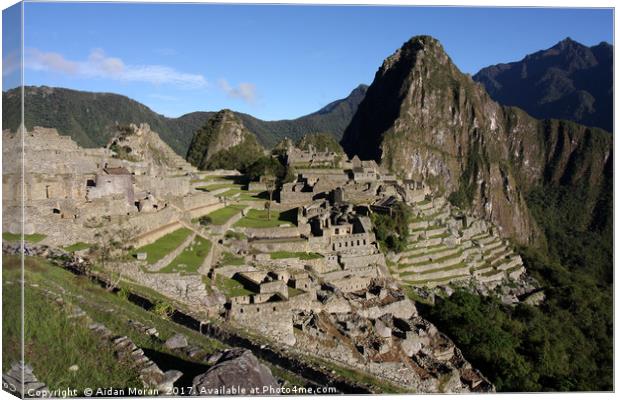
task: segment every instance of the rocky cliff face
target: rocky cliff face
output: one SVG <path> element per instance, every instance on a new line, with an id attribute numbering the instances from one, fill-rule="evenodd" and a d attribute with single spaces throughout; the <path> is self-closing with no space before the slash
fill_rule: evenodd
<path id="1" fill-rule="evenodd" d="M 210 118 L 203 127 L 197 131 L 191 141 L 187 156 L 187 160 L 192 164 L 202 169 L 208 168 L 210 163 L 218 153 L 221 157 L 226 152 L 245 153 L 245 155 L 256 154 L 261 154 L 263 150 L 253 133 L 246 129 L 242 121 L 231 110 L 222 110 Z"/>
<path id="2" fill-rule="evenodd" d="M 510 236 L 522 243 L 531 243 L 540 234 L 524 200 L 528 190 L 539 184 L 561 184 L 586 185 L 596 191 L 611 154 L 611 140 L 605 132 L 562 121 L 538 121 L 517 108 L 503 107 L 493 101 L 482 86 L 458 70 L 437 40 L 428 36 L 416 36 L 384 61 L 342 140 L 343 147 L 349 155 L 357 154 L 363 159 L 374 159 L 404 178 L 423 179 L 437 190 L 442 191 L 480 215 L 497 223 L 505 236 Z"/>

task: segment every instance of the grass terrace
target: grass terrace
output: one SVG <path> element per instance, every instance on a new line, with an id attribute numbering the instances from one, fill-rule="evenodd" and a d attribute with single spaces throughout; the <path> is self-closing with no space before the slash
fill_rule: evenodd
<path id="1" fill-rule="evenodd" d="M 234 224 L 235 227 L 256 228 L 271 228 L 278 227 L 281 225 L 292 226 L 296 224 L 296 217 L 297 213 L 296 209 L 289 210 L 282 212 L 271 210 L 271 219 L 268 219 L 268 210 L 263 210 L 251 209 L 244 217 Z"/>
<path id="2" fill-rule="evenodd" d="M 295 297 L 304 293 L 305 293 L 304 291 L 296 288 L 293 288 L 289 286 L 288 288 L 287 286 L 288 292 L 288 297 L 290 298 Z"/>
<path id="3" fill-rule="evenodd" d="M 245 288 L 242 283 L 241 283 L 236 280 L 217 274 L 215 280 L 215 284 L 218 289 L 228 297 L 233 297 L 256 294 L 255 293 Z"/>
<path id="4" fill-rule="evenodd" d="M 402 276 L 413 275 L 417 275 L 421 276 L 426 274 L 430 274 L 438 272 L 442 272 L 446 271 L 455 270 L 461 269 L 466 267 L 466 263 L 462 262 L 455 264 L 444 267 L 433 269 L 417 272 L 411 271 L 404 271 L 399 274 Z"/>
<path id="5" fill-rule="evenodd" d="M 69 318 L 67 314 L 50 300 L 38 287 L 25 286 L 25 302 L 21 304 L 20 297 L 21 287 L 17 282 L 21 274 L 19 257 L 4 255 L 3 260 L 3 290 L 2 305 L 4 311 L 2 317 L 3 350 L 2 354 L 4 371 L 8 370 L 12 362 L 20 361 L 22 332 L 24 337 L 26 362 L 31 365 L 37 378 L 46 383 L 50 389 L 69 388 L 77 389 L 79 396 L 83 395 L 83 390 L 88 387 L 141 387 L 138 371 L 132 369 L 116 360 L 112 347 L 103 342 L 89 330 L 87 326 Z M 27 257 L 25 261 L 25 275 L 28 282 L 36 281 L 50 267 L 46 262 Z M 21 330 L 21 305 L 24 305 L 24 331 Z M 72 372 L 67 369 L 73 365 L 77 365 L 79 370 Z"/>
<path id="6" fill-rule="evenodd" d="M 266 192 L 252 191 L 244 190 L 246 189 L 231 188 L 231 189 L 218 195 L 224 197 L 229 198 L 233 198 L 240 201 L 252 201 L 267 200 L 268 198 Z"/>
<path id="7" fill-rule="evenodd" d="M 209 253 L 211 249 L 211 242 L 203 237 L 196 236 L 194 244 L 188 246 L 168 265 L 159 271 L 161 273 L 173 273 L 177 272 L 186 273 L 196 273 L 198 269 L 202 264 Z"/>
<path id="8" fill-rule="evenodd" d="M 187 228 L 181 228 L 164 236 L 152 243 L 136 249 L 133 253 L 134 255 L 143 252 L 147 253 L 147 262 L 150 264 L 154 264 L 181 245 L 187 238 L 191 234 L 191 230 Z"/>
<path id="9" fill-rule="evenodd" d="M 40 234 L 34 233 L 36 234 L 24 234 L 24 241 L 32 243 L 37 243 L 41 241 L 46 238 L 46 235 Z M 10 241 L 20 241 L 21 239 L 21 234 L 15 234 L 7 232 L 4 232 L 2 236 L 3 240 Z"/>
<path id="10" fill-rule="evenodd" d="M 77 242 L 73 244 L 65 247 L 64 246 L 64 250 L 68 252 L 72 252 L 84 250 L 90 248 L 92 245 L 88 243 L 82 242 Z"/>
<path id="11" fill-rule="evenodd" d="M 201 218 L 206 218 L 210 224 L 219 225 L 223 225 L 234 216 L 240 213 L 245 207 L 240 205 L 230 205 L 214 211 Z"/>
<path id="12" fill-rule="evenodd" d="M 323 258 L 321 254 L 310 252 L 295 252 L 281 251 L 278 251 L 270 253 L 271 259 L 279 259 L 294 258 L 298 258 L 302 260 L 309 260 Z"/>
<path id="13" fill-rule="evenodd" d="M 210 182 L 220 180 L 230 180 L 232 183 L 240 178 L 240 176 L 230 175 L 207 175 L 200 179 L 196 179 L 189 181 L 192 183 L 206 182 Z"/>
<path id="14" fill-rule="evenodd" d="M 221 260 L 220 258 L 221 265 L 242 265 L 246 262 L 245 261 L 243 257 L 238 257 L 229 252 L 224 252 L 222 255 Z"/>
<path id="15" fill-rule="evenodd" d="M 452 276 L 448 277 L 428 280 L 409 281 L 409 280 L 405 281 L 405 283 L 414 286 L 423 286 L 431 284 L 441 284 L 450 282 L 458 279 L 459 280 L 464 280 L 470 277 L 470 275 L 466 275 L 464 274 L 462 275 Z"/>

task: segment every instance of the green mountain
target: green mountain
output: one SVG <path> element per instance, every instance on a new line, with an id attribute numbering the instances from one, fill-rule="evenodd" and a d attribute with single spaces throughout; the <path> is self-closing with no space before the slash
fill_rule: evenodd
<path id="1" fill-rule="evenodd" d="M 197 130 L 191 141 L 187 155 L 187 161 L 201 170 L 211 169 L 244 169 L 264 154 L 264 150 L 257 140 L 255 135 L 246 129 L 239 117 L 229 110 L 223 110 L 211 116 L 204 126 Z"/>
<path id="2" fill-rule="evenodd" d="M 26 86 L 24 95 L 26 128 L 30 129 L 34 126 L 55 128 L 62 134 L 69 135 L 81 145 L 85 147 L 98 147 L 106 144 L 113 135 L 117 124 L 148 123 L 155 132 L 179 154 L 185 156 L 195 132 L 204 125 L 215 112 L 193 112 L 177 118 L 168 118 L 153 111 L 144 105 L 125 96 L 109 93 L 94 93 L 61 88 Z M 363 98 L 367 87 L 361 84 L 345 98 L 331 103 L 317 112 L 292 120 L 264 121 L 243 113 L 236 113 L 248 130 L 255 134 L 259 142 L 264 146 L 269 148 L 273 146 L 282 138 L 289 137 L 296 140 L 309 133 L 327 132 L 340 139 L 358 105 Z M 20 91 L 16 88 L 3 93 L 3 129 L 16 130 L 20 121 Z"/>
<path id="3" fill-rule="evenodd" d="M 601 128 L 613 132 L 613 46 L 605 42 L 589 48 L 567 37 L 550 48 L 528 55 L 519 61 L 485 67 L 473 76 L 474 80 L 483 84 L 492 98 L 501 104 L 520 107 L 531 115 L 537 118 L 554 118 L 571 120 L 586 125 Z"/>

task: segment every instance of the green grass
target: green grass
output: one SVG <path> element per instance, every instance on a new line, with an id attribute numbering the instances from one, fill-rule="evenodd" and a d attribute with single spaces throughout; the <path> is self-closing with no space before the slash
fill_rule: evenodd
<path id="1" fill-rule="evenodd" d="M 264 192 L 248 191 L 243 189 L 233 188 L 229 190 L 218 195 L 224 197 L 229 198 L 233 198 L 240 201 L 254 201 L 265 200 L 269 198 L 262 193 L 266 193 Z"/>
<path id="2" fill-rule="evenodd" d="M 216 275 L 215 284 L 218 289 L 228 297 L 234 297 L 254 294 L 254 292 L 248 290 L 239 282 L 233 279 L 218 274 Z"/>
<path id="3" fill-rule="evenodd" d="M 427 270 L 419 272 L 408 271 L 404 271 L 400 273 L 401 276 L 412 275 L 421 275 L 433 273 L 437 272 L 441 272 L 460 269 L 461 268 L 463 268 L 467 265 L 463 262 L 460 262 L 460 263 L 439 268 L 435 269 Z"/>
<path id="4" fill-rule="evenodd" d="M 156 328 L 161 339 L 166 340 L 177 332 L 185 335 L 191 343 L 201 348 L 207 355 L 229 347 L 223 343 L 161 317 L 130 302 L 124 297 L 107 291 L 85 278 L 76 276 L 65 270 L 37 257 L 26 257 L 25 264 L 26 281 L 57 292 L 61 286 L 66 290 L 62 297 L 79 305 L 93 320 L 102 323 L 116 335 L 127 335 L 135 344 L 144 350 L 159 353 L 166 363 L 161 366 L 163 370 L 179 369 L 187 376 L 208 370 L 208 366 L 202 361 L 191 359 L 183 353 L 168 350 L 160 340 L 155 340 L 129 325 L 127 320 L 139 321 L 147 326 Z M 34 340 L 38 342 L 46 336 L 52 336 L 44 345 L 37 344 L 35 357 L 26 359 L 34 368 L 35 375 L 52 389 L 96 387 L 113 388 L 142 387 L 142 383 L 136 380 L 138 374 L 116 361 L 106 347 L 98 347 L 99 338 L 96 343 L 74 341 L 73 334 L 81 337 L 84 332 L 73 329 L 60 332 L 48 330 L 35 330 Z M 19 342 L 20 333 L 19 329 L 19 292 L 9 296 L 10 290 L 20 290 L 16 283 L 21 273 L 19 257 L 3 255 L 3 279 L 5 294 L 3 298 L 3 371 L 9 370 L 11 361 L 20 357 L 19 350 L 12 351 Z M 168 303 L 172 302 L 153 290 L 133 283 L 122 282 L 122 286 L 150 299 Z M 307 386 L 307 382 L 298 376 L 261 360 L 269 367 L 277 378 L 298 382 L 300 386 Z M 48 299 L 35 307 L 27 293 L 35 288 L 26 287 L 27 305 L 31 304 L 37 313 L 47 312 L 46 306 L 52 307 Z M 81 368 L 71 377 L 67 367 L 76 363 Z M 50 314 L 45 320 L 61 320 L 62 315 Z M 77 356 L 76 361 L 69 364 L 61 360 Z M 13 281 L 13 285 L 6 285 L 7 280 Z"/>
<path id="5" fill-rule="evenodd" d="M 202 264 L 205 258 L 209 254 L 211 247 L 211 242 L 208 240 L 199 236 L 194 239 L 195 244 L 187 246 L 178 256 L 173 259 L 171 263 L 159 271 L 161 273 L 170 273 L 174 272 L 191 273 L 196 273 L 198 269 Z"/>
<path id="6" fill-rule="evenodd" d="M 233 230 L 229 230 L 224 234 L 225 238 L 230 239 L 240 240 L 244 240 L 247 238 L 245 234 L 242 232 L 237 232 Z"/>
<path id="7" fill-rule="evenodd" d="M 213 191 L 224 188 L 237 189 L 241 189 L 242 185 L 231 183 L 214 183 L 216 184 L 212 184 L 199 187 L 195 188 L 197 189 L 209 191 Z"/>
<path id="8" fill-rule="evenodd" d="M 437 263 L 445 261 L 452 259 L 457 258 L 462 255 L 463 251 L 462 250 L 458 251 L 458 252 L 441 257 L 436 259 L 423 261 L 415 263 L 407 264 L 402 264 L 404 268 L 405 267 L 415 267 L 422 266 L 426 265 L 430 263 Z"/>
<path id="9" fill-rule="evenodd" d="M 26 242 L 35 243 L 39 242 L 45 239 L 46 235 L 40 234 L 35 234 L 37 233 L 33 234 L 26 234 L 24 235 L 24 239 Z M 20 241 L 21 239 L 21 234 L 15 234 L 7 232 L 4 232 L 2 236 L 4 240 L 9 241 Z"/>
<path id="10" fill-rule="evenodd" d="M 291 214 L 292 209 L 281 213 L 271 209 L 271 219 L 268 221 L 268 214 L 267 210 L 263 210 L 251 209 L 245 216 L 234 224 L 235 227 L 258 228 L 269 228 L 278 227 L 283 224 L 291 226 L 295 223 L 296 213 L 294 218 Z"/>
<path id="11" fill-rule="evenodd" d="M 442 278 L 425 280 L 411 281 L 405 281 L 407 284 L 415 286 L 428 285 L 426 284 L 433 283 L 438 284 L 448 282 L 456 279 L 467 278 L 471 275 L 457 275 L 459 276 L 454 276 Z"/>
<path id="12" fill-rule="evenodd" d="M 231 205 L 219 209 L 207 214 L 211 224 L 218 225 L 223 225 L 234 216 L 238 214 L 243 210 L 244 206 L 235 205 Z"/>
<path id="13" fill-rule="evenodd" d="M 288 294 L 289 298 L 295 297 L 301 294 L 306 293 L 304 291 L 296 288 L 288 287 Z"/>
<path id="14" fill-rule="evenodd" d="M 191 230 L 187 228 L 181 228 L 164 236 L 152 243 L 139 248 L 134 251 L 133 254 L 144 252 L 147 252 L 147 261 L 149 264 L 153 264 L 161 259 L 174 250 L 184 242 L 191 233 Z"/>
<path id="15" fill-rule="evenodd" d="M 229 252 L 224 252 L 220 261 L 222 265 L 235 265 L 237 266 L 242 265 L 246 262 L 245 261 L 243 257 L 238 257 Z"/>
<path id="16" fill-rule="evenodd" d="M 47 384 L 50 389 L 76 389 L 81 397 L 85 388 L 104 387 L 123 388 L 128 387 L 142 387 L 137 370 L 132 368 L 125 362 L 118 361 L 111 346 L 92 333 L 85 324 L 69 319 L 66 313 L 46 297 L 40 289 L 25 285 L 24 339 L 26 363 L 32 366 L 34 372 L 38 379 Z M 20 338 L 21 334 L 20 313 L 20 286 L 15 283 L 7 285 L 6 280 L 16 281 L 20 277 L 19 259 L 15 257 L 5 256 L 3 262 L 3 316 L 3 371 L 9 370 L 11 362 L 20 360 Z M 25 272 L 27 282 L 32 280 L 33 260 L 27 257 Z M 73 365 L 77 365 L 79 370 L 72 372 L 67 369 Z"/>
<path id="17" fill-rule="evenodd" d="M 83 242 L 77 242 L 73 244 L 65 247 L 63 248 L 68 252 L 73 252 L 87 249 L 91 247 L 91 244 Z"/>
<path id="18" fill-rule="evenodd" d="M 233 181 L 238 178 L 240 177 L 236 176 L 218 175 L 217 175 L 209 175 L 199 179 L 195 179 L 190 181 L 190 183 L 207 182 L 218 180 L 229 180 Z"/>
<path id="19" fill-rule="evenodd" d="M 278 251 L 270 253 L 271 259 L 279 259 L 294 258 L 298 258 L 302 260 L 309 260 L 323 258 L 321 254 L 310 252 L 295 252 L 281 251 Z"/>

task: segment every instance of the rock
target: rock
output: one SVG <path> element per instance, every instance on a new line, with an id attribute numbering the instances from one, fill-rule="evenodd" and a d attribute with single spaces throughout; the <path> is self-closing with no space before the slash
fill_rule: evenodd
<path id="1" fill-rule="evenodd" d="M 79 366 L 76 364 L 72 365 L 67 369 L 72 372 L 77 372 L 79 370 Z"/>
<path id="2" fill-rule="evenodd" d="M 183 348 L 188 346 L 188 342 L 186 337 L 183 334 L 177 333 L 167 340 L 164 344 L 166 348 L 170 349 L 174 349 Z"/>
<path id="3" fill-rule="evenodd" d="M 375 329 L 378 335 L 385 338 L 388 338 L 392 336 L 392 330 L 382 321 L 378 319 L 375 322 Z"/>
<path id="4" fill-rule="evenodd" d="M 193 389 L 197 395 L 206 395 L 216 390 L 223 390 L 230 391 L 234 389 L 238 389 L 242 392 L 233 394 L 250 394 L 250 390 L 255 391 L 257 387 L 261 392 L 254 394 L 269 394 L 271 390 L 277 390 L 280 386 L 267 367 L 259 362 L 257 358 L 253 355 L 251 351 L 243 349 L 232 349 L 223 353 L 215 365 L 211 367 L 208 371 L 195 377 L 193 381 Z"/>
<path id="5" fill-rule="evenodd" d="M 149 335 L 158 337 L 159 335 L 159 334 L 156 328 L 152 327 L 154 328 L 150 328 L 145 331 L 147 335 L 148 334 Z"/>
<path id="6" fill-rule="evenodd" d="M 162 381 L 156 386 L 160 394 L 164 395 L 168 394 L 172 394 L 174 387 L 174 383 L 184 374 L 177 370 L 170 370 L 165 372 Z"/>
<path id="7" fill-rule="evenodd" d="M 424 342 L 421 337 L 408 337 L 407 339 L 403 340 L 400 344 L 403 351 L 409 358 L 416 354 L 423 348 Z"/>
<path id="8" fill-rule="evenodd" d="M 523 301 L 523 303 L 534 306 L 540 305 L 545 299 L 546 297 L 544 291 L 538 291 L 538 292 L 528 295 Z"/>
<path id="9" fill-rule="evenodd" d="M 382 343 L 379 349 L 379 354 L 383 354 L 388 353 L 391 349 L 391 343 L 387 342 L 383 342 L 385 343 Z"/>
<path id="10" fill-rule="evenodd" d="M 145 261 L 147 258 L 147 253 L 145 252 L 140 252 L 136 254 L 136 259 L 139 261 Z"/>

